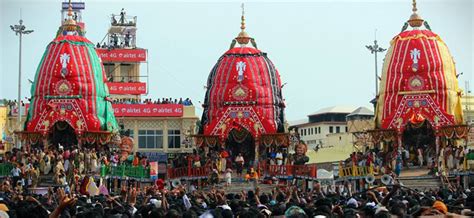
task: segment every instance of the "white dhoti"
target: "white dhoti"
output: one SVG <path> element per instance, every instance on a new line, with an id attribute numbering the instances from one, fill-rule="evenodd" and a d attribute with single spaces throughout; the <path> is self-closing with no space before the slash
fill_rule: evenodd
<path id="1" fill-rule="evenodd" d="M 225 171 L 227 169 L 226 166 L 226 161 L 227 163 L 226 158 L 221 158 L 221 171 Z"/>
<path id="2" fill-rule="evenodd" d="M 419 165 L 422 166 L 423 166 L 423 156 L 421 155 L 418 156 Z"/>
<path id="3" fill-rule="evenodd" d="M 454 159 L 453 155 L 449 155 L 448 158 L 447 162 L 447 166 L 448 170 L 454 169 Z"/>
<path id="4" fill-rule="evenodd" d="M 50 174 L 49 173 L 52 168 L 51 164 L 49 161 L 45 166 L 44 171 L 44 175 Z"/>

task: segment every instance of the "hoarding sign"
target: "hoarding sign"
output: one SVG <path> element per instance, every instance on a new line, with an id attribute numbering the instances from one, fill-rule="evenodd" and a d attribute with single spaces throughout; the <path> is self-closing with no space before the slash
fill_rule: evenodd
<path id="1" fill-rule="evenodd" d="M 146 92 L 146 83 L 138 82 L 123 83 L 121 82 L 108 82 L 107 85 L 109 89 L 110 94 L 130 94 L 134 95 L 145 94 Z"/>
<path id="2" fill-rule="evenodd" d="M 99 56 L 102 60 L 104 62 L 142 62 L 146 61 L 146 50 L 144 49 L 113 49 L 101 48 L 97 48 L 96 50 Z"/>
<path id="3" fill-rule="evenodd" d="M 183 105 L 179 104 L 113 104 L 114 113 L 116 117 L 179 117 L 183 116 Z"/>

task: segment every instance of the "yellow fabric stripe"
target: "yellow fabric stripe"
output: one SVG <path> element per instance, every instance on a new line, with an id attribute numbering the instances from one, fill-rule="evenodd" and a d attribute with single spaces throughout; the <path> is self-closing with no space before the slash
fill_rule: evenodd
<path id="1" fill-rule="evenodd" d="M 415 35 L 406 37 L 402 37 L 399 35 L 398 35 L 392 39 L 390 43 L 391 45 L 396 41 L 403 41 L 407 40 L 414 39 L 424 38 L 428 40 L 436 40 L 436 41 L 444 43 L 442 39 L 438 36 L 427 36 L 424 34 L 419 34 Z"/>
<path id="2" fill-rule="evenodd" d="M 381 77 L 381 80 L 379 84 L 379 95 L 377 101 L 376 109 L 375 114 L 375 125 L 376 127 L 380 127 L 381 125 L 384 107 L 383 108 L 384 104 L 385 95 L 388 70 L 389 66 L 392 61 L 393 52 L 395 47 L 394 45 L 391 45 L 387 52 L 384 60 L 385 60 L 383 65 Z"/>
<path id="3" fill-rule="evenodd" d="M 451 115 L 454 115 L 455 124 L 463 124 L 463 113 L 461 103 L 461 96 L 458 95 L 458 92 L 462 92 L 461 91 L 458 85 L 458 81 L 456 77 L 456 71 L 454 61 L 446 45 L 442 40 L 438 40 L 437 43 L 439 54 L 443 64 L 443 72 L 444 78 L 446 82 L 446 90 L 447 99 L 446 112 Z"/>

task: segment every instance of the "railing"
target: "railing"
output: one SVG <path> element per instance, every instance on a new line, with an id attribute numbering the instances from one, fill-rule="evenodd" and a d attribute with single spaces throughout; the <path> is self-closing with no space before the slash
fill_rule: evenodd
<path id="1" fill-rule="evenodd" d="M 122 165 L 118 165 L 120 166 L 102 166 L 101 169 L 100 173 L 102 177 L 108 176 L 117 177 L 130 177 L 140 179 L 149 179 L 150 177 L 150 171 L 149 167 L 146 168 L 140 165 L 141 166 Z"/>
<path id="2" fill-rule="evenodd" d="M 294 165 L 268 165 L 264 170 L 264 175 L 274 177 L 290 177 L 295 176 L 293 177 L 310 178 L 317 178 L 317 169 L 316 165 L 304 165 L 300 166 Z"/>
<path id="3" fill-rule="evenodd" d="M 268 177 L 282 177 L 286 178 L 291 177 L 311 179 L 317 179 L 317 169 L 316 165 L 304 165 L 300 166 L 292 165 L 275 165 L 259 164 L 257 170 L 258 174 Z M 207 177 L 211 171 L 211 167 L 207 166 L 201 167 L 192 167 L 170 168 L 168 170 L 168 179 L 183 178 L 191 178 Z"/>
<path id="4" fill-rule="evenodd" d="M 374 174 L 374 170 L 373 166 L 354 166 L 356 165 L 349 167 L 339 167 L 339 176 L 340 178 L 347 177 L 351 177 L 366 176 L 369 174 Z"/>
<path id="5" fill-rule="evenodd" d="M 205 177 L 209 176 L 211 169 L 212 168 L 205 166 L 202 167 L 189 167 L 173 168 L 169 168 L 168 171 L 168 179 L 182 178 L 186 177 L 191 178 Z"/>
<path id="6" fill-rule="evenodd" d="M 9 176 L 11 175 L 11 171 L 14 167 L 14 165 L 10 163 L 4 163 L 0 164 L 0 176 L 2 177 Z"/>

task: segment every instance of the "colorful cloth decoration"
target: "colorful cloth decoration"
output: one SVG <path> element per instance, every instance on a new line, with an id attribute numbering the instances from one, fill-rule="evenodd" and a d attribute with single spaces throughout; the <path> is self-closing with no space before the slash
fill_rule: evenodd
<path id="1" fill-rule="evenodd" d="M 59 120 L 65 122 L 73 128 L 76 134 L 80 134 L 88 132 L 96 133 L 105 132 L 114 132 L 118 127 L 111 103 L 106 100 L 109 95 L 108 89 L 105 84 L 106 80 L 105 73 L 101 60 L 95 51 L 94 44 L 84 37 L 81 28 L 72 20 L 68 18 L 60 28 L 57 36 L 47 47 L 39 64 L 31 91 L 31 105 L 28 112 L 25 127 L 25 132 L 46 134 Z M 98 139 L 101 143 L 109 138 L 105 136 Z"/>
<path id="2" fill-rule="evenodd" d="M 221 57 L 210 73 L 207 84 L 207 90 L 204 103 L 204 110 L 201 121 L 202 127 L 199 134 L 210 135 L 216 135 L 226 138 L 232 129 L 240 130 L 245 129 L 250 132 L 253 137 L 257 137 L 262 134 L 280 132 L 284 131 L 284 120 L 283 115 L 284 105 L 281 90 L 281 83 L 279 74 L 272 62 L 268 59 L 267 55 L 256 48 L 243 46 L 232 48 Z"/>
<path id="3" fill-rule="evenodd" d="M 416 28 L 412 30 L 405 31 L 394 37 L 385 58 L 376 111 L 376 124 L 378 128 L 385 129 L 396 129 L 403 130 L 405 126 L 408 122 L 414 122 L 414 124 L 420 122 L 422 117 L 428 121 L 436 128 L 443 126 L 461 124 L 463 121 L 463 116 L 460 95 L 461 91 L 458 84 L 454 62 L 448 48 L 438 35 L 428 30 L 421 30 Z"/>

